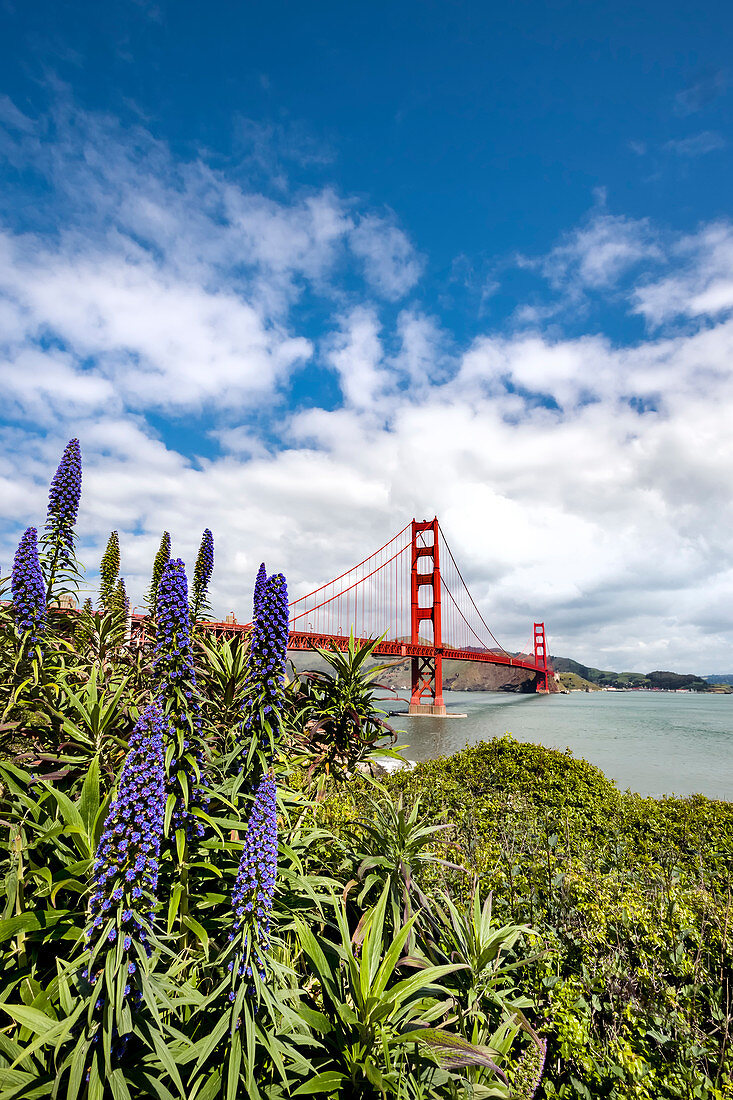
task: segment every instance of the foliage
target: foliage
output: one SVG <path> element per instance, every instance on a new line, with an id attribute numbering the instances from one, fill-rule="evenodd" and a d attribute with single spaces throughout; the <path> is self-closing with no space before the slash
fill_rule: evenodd
<path id="1" fill-rule="evenodd" d="M 654 671 L 644 675 L 637 673 L 617 673 L 586 666 L 567 658 L 553 657 L 552 661 L 556 672 L 560 674 L 566 686 L 577 688 L 582 685 L 568 683 L 563 677 L 572 674 L 599 687 L 614 687 L 620 689 L 644 689 L 709 691 L 712 677 L 703 678 L 693 674 L 681 674 L 663 671 Z"/>
<path id="2" fill-rule="evenodd" d="M 306 756 L 309 779 L 322 791 L 327 780 L 348 781 L 355 771 L 375 756 L 374 747 L 379 743 L 379 755 L 383 757 L 395 756 L 385 745 L 385 739 L 394 742 L 395 736 L 392 729 L 384 720 L 373 699 L 379 673 L 389 666 L 385 664 L 368 664 L 379 639 L 360 644 L 356 641 L 352 631 L 346 651 L 317 649 L 332 671 L 308 671 L 294 674 L 291 695 L 296 711 L 293 736 L 295 744 Z"/>
<path id="3" fill-rule="evenodd" d="M 530 964 L 527 992 L 548 1036 L 548 1067 L 538 1097 L 676 1100 L 680 1097 L 729 1098 L 733 1066 L 733 938 L 733 805 L 700 797 L 656 800 L 619 792 L 597 769 L 569 755 L 506 738 L 473 746 L 451 758 L 426 762 L 383 780 L 396 805 L 420 805 L 426 826 L 450 822 L 454 827 L 435 834 L 432 854 L 465 866 L 480 882 L 481 897 L 491 892 L 495 919 L 531 925 L 540 957 Z M 319 818 L 347 841 L 353 819 L 373 810 L 371 788 L 365 782 L 324 801 Z M 448 892 L 453 905 L 467 901 L 467 877 L 438 862 L 424 869 L 428 879 Z"/>
<path id="4" fill-rule="evenodd" d="M 300 778 L 322 767 L 326 725 L 338 740 L 339 780 L 354 783 L 353 768 L 384 728 L 371 696 L 372 677 L 354 643 L 345 658 L 331 654 L 332 676 L 286 685 L 287 587 L 281 574 L 258 576 L 252 637 L 235 642 L 192 637 L 186 570 L 164 537 L 154 571 L 155 620 L 133 641 L 120 628 L 119 581 L 105 597 L 104 613 L 51 611 L 41 645 L 17 631 L 12 608 L 0 604 L 0 658 L 5 756 L 0 765 L 0 1100 L 37 1097 L 95 1100 L 231 1100 L 316 1095 L 414 1100 L 466 1097 L 529 1097 L 541 1071 L 542 1041 L 527 1020 L 528 999 L 515 984 L 527 931 L 515 925 L 494 928 L 486 905 L 468 911 L 433 888 L 433 869 L 466 876 L 429 847 L 445 831 L 422 823 L 419 807 L 393 806 L 383 791 L 368 829 L 354 822 L 348 843 L 323 826 Z M 80 472 L 78 441 L 71 441 L 54 480 L 45 562 L 50 587 L 36 595 L 45 607 L 79 571 L 73 555 Z M 476 915 L 496 951 L 483 959 L 458 955 L 458 930 Z M 315 758 L 303 738 L 304 713 L 323 722 Z"/>

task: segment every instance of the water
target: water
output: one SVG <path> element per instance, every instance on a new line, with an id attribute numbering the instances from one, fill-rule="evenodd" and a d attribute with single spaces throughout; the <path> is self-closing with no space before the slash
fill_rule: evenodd
<path id="1" fill-rule="evenodd" d="M 408 744 L 404 757 L 417 761 L 455 753 L 468 745 L 510 732 L 517 740 L 562 750 L 569 746 L 575 756 L 595 764 L 620 787 L 651 796 L 700 794 L 733 801 L 733 695 L 695 695 L 649 692 L 599 692 L 564 695 L 518 695 L 498 693 L 444 692 L 448 710 L 467 713 L 467 719 L 411 718 L 404 714 L 388 719 L 395 728 L 406 731 L 398 736 L 398 744 Z"/>

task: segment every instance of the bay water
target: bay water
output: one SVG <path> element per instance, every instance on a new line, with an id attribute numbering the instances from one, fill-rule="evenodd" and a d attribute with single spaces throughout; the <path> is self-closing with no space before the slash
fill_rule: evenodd
<path id="1" fill-rule="evenodd" d="M 503 693 L 446 691 L 444 695 L 449 711 L 468 714 L 466 718 L 409 717 L 404 712 L 387 719 L 400 732 L 397 743 L 408 746 L 402 754 L 409 760 L 417 761 L 450 755 L 473 743 L 510 733 L 519 741 L 535 743 L 563 751 L 568 747 L 574 755 L 596 765 L 621 788 L 652 796 L 701 794 L 718 799 L 733 800 L 733 695 L 700 695 L 659 692 L 577 692 L 566 695 L 519 695 Z M 386 709 L 390 705 L 385 701 L 378 705 Z"/>

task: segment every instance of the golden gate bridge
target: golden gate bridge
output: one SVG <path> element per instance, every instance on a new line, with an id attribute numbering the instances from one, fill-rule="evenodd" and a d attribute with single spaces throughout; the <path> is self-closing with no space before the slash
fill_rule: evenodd
<path id="1" fill-rule="evenodd" d="M 378 550 L 336 578 L 289 603 L 289 650 L 311 650 L 317 647 L 347 649 L 351 634 L 360 642 L 378 639 L 373 655 L 411 660 L 410 714 L 445 715 L 442 660 L 485 662 L 534 672 L 536 692 L 547 692 L 550 667 L 546 646 L 544 622 L 535 622 L 527 646 L 512 654 L 499 643 L 480 612 L 466 584 L 436 517 L 428 521 L 413 520 Z M 252 626 L 226 622 L 200 624 L 218 634 L 231 635 L 248 630 Z"/>

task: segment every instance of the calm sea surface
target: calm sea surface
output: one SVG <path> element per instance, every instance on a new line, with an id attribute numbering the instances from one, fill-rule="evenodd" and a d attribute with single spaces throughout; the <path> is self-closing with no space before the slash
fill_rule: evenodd
<path id="1" fill-rule="evenodd" d="M 408 744 L 404 757 L 417 761 L 451 754 L 470 744 L 510 732 L 516 739 L 562 750 L 569 747 L 575 755 L 596 765 L 621 788 L 649 795 L 701 793 L 714 798 L 733 800 L 733 696 L 636 692 L 626 693 L 600 692 L 550 696 L 447 691 L 444 698 L 450 711 L 468 713 L 466 719 L 409 718 L 403 713 L 388 720 L 398 729 L 406 731 L 398 737 L 398 744 Z"/>

